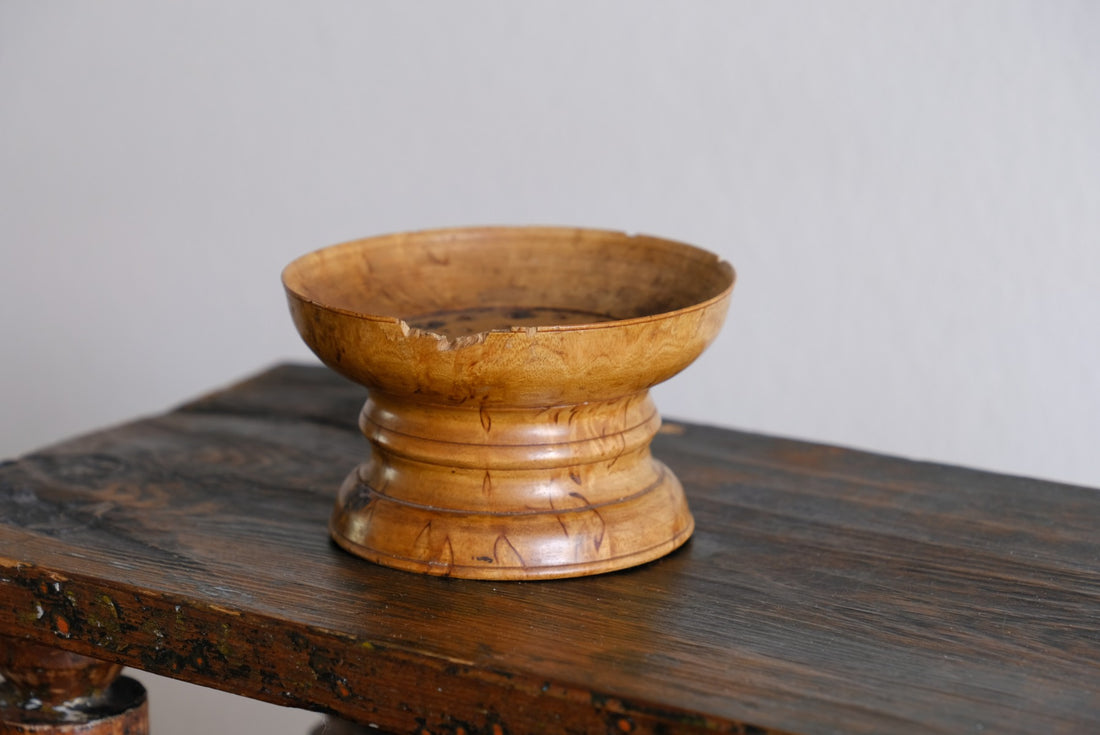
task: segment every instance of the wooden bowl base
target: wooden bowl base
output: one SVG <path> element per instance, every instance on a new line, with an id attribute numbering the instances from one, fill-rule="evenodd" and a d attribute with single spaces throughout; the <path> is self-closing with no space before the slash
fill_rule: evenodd
<path id="1" fill-rule="evenodd" d="M 371 445 L 371 457 L 350 474 L 341 488 L 330 528 L 335 541 L 350 552 L 380 564 L 410 571 L 467 578 L 513 580 L 583 576 L 627 568 L 659 558 L 686 542 L 695 527 L 680 483 L 666 466 L 651 457 L 649 445 L 661 422 L 647 391 L 611 401 L 545 408 L 431 406 L 375 392 L 364 406 L 359 422 Z"/>

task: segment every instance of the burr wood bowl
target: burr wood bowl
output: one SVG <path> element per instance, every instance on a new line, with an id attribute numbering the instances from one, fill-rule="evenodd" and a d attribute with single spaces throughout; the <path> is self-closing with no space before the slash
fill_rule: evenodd
<path id="1" fill-rule="evenodd" d="M 598 230 L 543 227 L 482 227 L 413 232 L 357 240 L 307 254 L 288 265 L 282 275 L 294 323 L 305 342 L 327 366 L 369 389 L 359 421 L 370 453 L 341 486 L 329 528 L 336 543 L 352 553 L 384 565 L 423 573 L 485 579 L 531 579 L 589 575 L 625 568 L 656 559 L 686 542 L 694 525 L 679 481 L 649 450 L 661 422 L 648 389 L 686 368 L 714 340 L 724 320 L 735 277 L 732 267 L 705 250 L 669 240 Z"/>

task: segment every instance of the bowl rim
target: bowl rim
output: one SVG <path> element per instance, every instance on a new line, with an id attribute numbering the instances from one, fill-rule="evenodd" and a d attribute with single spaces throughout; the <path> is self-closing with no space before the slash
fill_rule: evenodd
<path id="1" fill-rule="evenodd" d="M 542 232 L 560 234 L 568 232 L 582 232 L 590 235 L 622 238 L 626 240 L 643 239 L 676 246 L 713 259 L 713 266 L 728 273 L 728 283 L 720 292 L 708 298 L 680 308 L 636 317 L 581 323 L 501 327 L 484 330 L 474 335 L 478 342 L 496 335 L 509 335 L 519 333 L 564 333 L 617 328 L 666 320 L 702 310 L 729 298 L 737 280 L 737 273 L 732 264 L 710 250 L 678 240 L 638 232 L 578 226 L 532 225 L 476 225 L 472 226 L 444 227 L 384 233 L 350 240 L 322 247 L 298 256 L 281 270 L 281 280 L 286 294 L 296 300 L 322 310 L 359 320 L 394 325 L 406 336 L 423 335 L 437 338 L 445 336 L 438 332 L 412 327 L 401 317 L 379 314 L 371 314 L 328 304 L 307 296 L 289 284 L 289 274 L 304 261 L 322 252 L 349 249 L 367 242 L 392 238 L 411 238 L 445 234 L 474 238 L 480 233 L 492 233 L 499 235 L 511 231 L 521 231 L 528 234 Z"/>

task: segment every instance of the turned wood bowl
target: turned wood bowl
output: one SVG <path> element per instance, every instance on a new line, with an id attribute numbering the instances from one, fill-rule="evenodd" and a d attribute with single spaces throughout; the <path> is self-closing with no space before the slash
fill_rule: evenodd
<path id="1" fill-rule="evenodd" d="M 724 320 L 735 277 L 733 267 L 703 249 L 665 239 L 600 230 L 541 227 L 483 227 L 414 232 L 363 239 L 319 250 L 293 261 L 282 273 L 291 313 L 302 339 L 327 366 L 369 389 L 359 422 L 370 453 L 341 486 L 329 530 L 340 547 L 374 562 L 415 572 L 482 579 L 531 579 L 587 575 L 625 568 L 656 559 L 686 542 L 694 526 L 681 485 L 669 469 L 650 455 L 650 442 L 661 422 L 648 389 L 687 368 L 716 337 Z"/>

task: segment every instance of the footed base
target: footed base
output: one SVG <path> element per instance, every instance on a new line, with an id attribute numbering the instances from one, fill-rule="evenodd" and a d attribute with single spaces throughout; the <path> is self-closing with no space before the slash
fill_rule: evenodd
<path id="1" fill-rule="evenodd" d="M 584 576 L 623 569 L 655 560 L 681 546 L 690 536 L 694 527 L 679 481 L 661 463 L 653 462 L 661 477 L 657 483 L 632 496 L 602 506 L 584 506 L 554 511 L 494 514 L 423 508 L 388 497 L 358 480 L 366 468 L 360 466 L 349 479 L 330 525 L 333 538 L 343 549 L 373 562 L 408 571 L 461 578 L 515 580 Z"/>
<path id="2" fill-rule="evenodd" d="M 332 537 L 344 549 L 378 564 L 421 573 L 479 579 L 518 580 L 583 576 L 623 569 L 657 559 L 685 543 L 695 527 L 680 483 L 666 466 L 650 456 L 649 443 L 661 422 L 647 392 L 612 401 L 541 409 L 472 409 L 407 403 L 376 395 L 364 407 L 360 423 L 373 448 L 370 459 L 356 468 L 343 483 L 331 523 Z"/>

